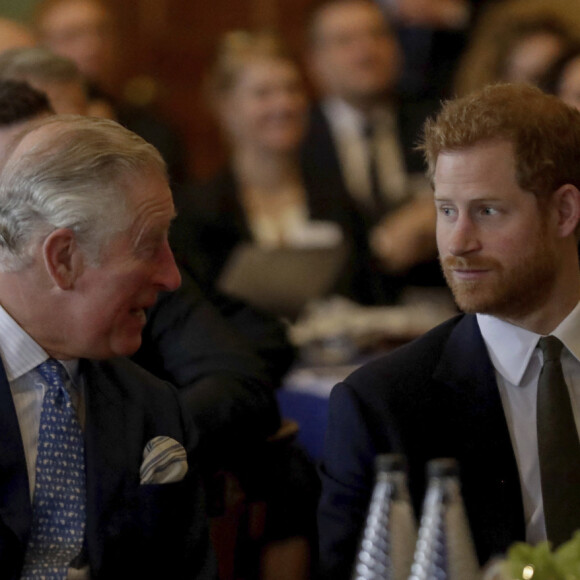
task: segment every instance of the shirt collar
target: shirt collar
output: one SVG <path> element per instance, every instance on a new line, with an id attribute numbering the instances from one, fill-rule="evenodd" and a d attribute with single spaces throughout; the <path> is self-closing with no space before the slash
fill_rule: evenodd
<path id="1" fill-rule="evenodd" d="M 555 336 L 561 340 L 566 347 L 579 362 L 580 360 L 580 303 L 578 303 L 572 311 L 558 326 L 552 333 Z"/>
<path id="2" fill-rule="evenodd" d="M 25 331 L 8 313 L 4 308 L 0 305 L 0 353 L 5 369 L 8 381 L 13 381 L 24 375 L 49 358 L 48 353 L 29 335 Z M 73 360 L 61 361 L 73 383 L 77 385 L 78 373 L 78 358 Z"/>
<path id="3" fill-rule="evenodd" d="M 477 318 L 480 329 L 494 368 L 512 384 L 519 385 L 530 361 L 541 335 L 530 331 L 490 315 L 477 314 Z M 580 302 L 551 334 L 561 340 L 574 357 L 580 361 Z"/>

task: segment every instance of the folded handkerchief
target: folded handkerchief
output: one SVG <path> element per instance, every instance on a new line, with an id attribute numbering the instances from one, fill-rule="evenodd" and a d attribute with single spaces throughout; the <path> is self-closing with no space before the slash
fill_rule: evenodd
<path id="1" fill-rule="evenodd" d="M 187 458 L 185 449 L 181 444 L 172 438 L 167 436 L 157 436 L 149 441 L 146 445 L 143 452 L 143 462 L 140 468 L 140 484 L 160 484 L 177 482 L 182 480 L 185 476 L 188 470 Z"/>

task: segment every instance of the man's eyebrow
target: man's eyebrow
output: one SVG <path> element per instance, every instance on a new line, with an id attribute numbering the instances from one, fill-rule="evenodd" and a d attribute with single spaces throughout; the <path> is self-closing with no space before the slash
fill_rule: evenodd
<path id="1" fill-rule="evenodd" d="M 487 202 L 502 202 L 507 200 L 500 197 L 490 195 L 489 197 L 485 196 L 484 197 L 470 198 L 463 201 L 468 203 Z M 435 193 L 434 198 L 435 201 L 455 201 L 448 197 L 438 197 Z"/>

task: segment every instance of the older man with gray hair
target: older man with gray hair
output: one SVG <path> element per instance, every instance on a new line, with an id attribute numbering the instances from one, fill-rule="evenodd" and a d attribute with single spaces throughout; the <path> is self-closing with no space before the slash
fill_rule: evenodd
<path id="1" fill-rule="evenodd" d="M 154 304 L 160 291 L 177 289 L 181 280 L 166 239 L 174 210 L 163 161 L 154 147 L 112 121 L 78 117 L 56 116 L 31 124 L 16 142 L 0 173 L 0 430 L 0 566 L 3 578 L 215 578 L 215 567 L 209 545 L 194 451 L 197 437 L 174 389 L 123 358 L 139 348 L 146 309 Z"/>

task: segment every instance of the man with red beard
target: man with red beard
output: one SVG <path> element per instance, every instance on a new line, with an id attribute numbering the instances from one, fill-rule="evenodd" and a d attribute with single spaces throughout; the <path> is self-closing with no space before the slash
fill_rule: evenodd
<path id="1" fill-rule="evenodd" d="M 580 113 L 535 88 L 522 85 L 496 85 L 444 105 L 438 117 L 426 124 L 423 147 L 435 193 L 438 248 L 443 271 L 462 313 L 417 340 L 358 370 L 332 390 L 325 453 L 321 468 L 323 492 L 319 510 L 322 578 L 348 578 L 373 484 L 373 460 L 378 453 L 402 452 L 408 459 L 409 484 L 414 507 L 418 515 L 425 492 L 425 463 L 436 457 L 455 457 L 460 465 L 463 496 L 480 563 L 504 552 L 512 542 L 550 540 L 555 546 L 566 540 L 580 525 L 580 446 L 578 435 L 580 420 L 580 277 L 576 232 L 580 218 Z M 546 354 L 546 368 L 539 340 L 562 347 L 561 355 Z M 552 404 L 544 401 L 558 391 L 563 394 L 552 418 L 548 414 Z M 558 369 L 559 379 L 549 381 L 549 368 Z"/>

